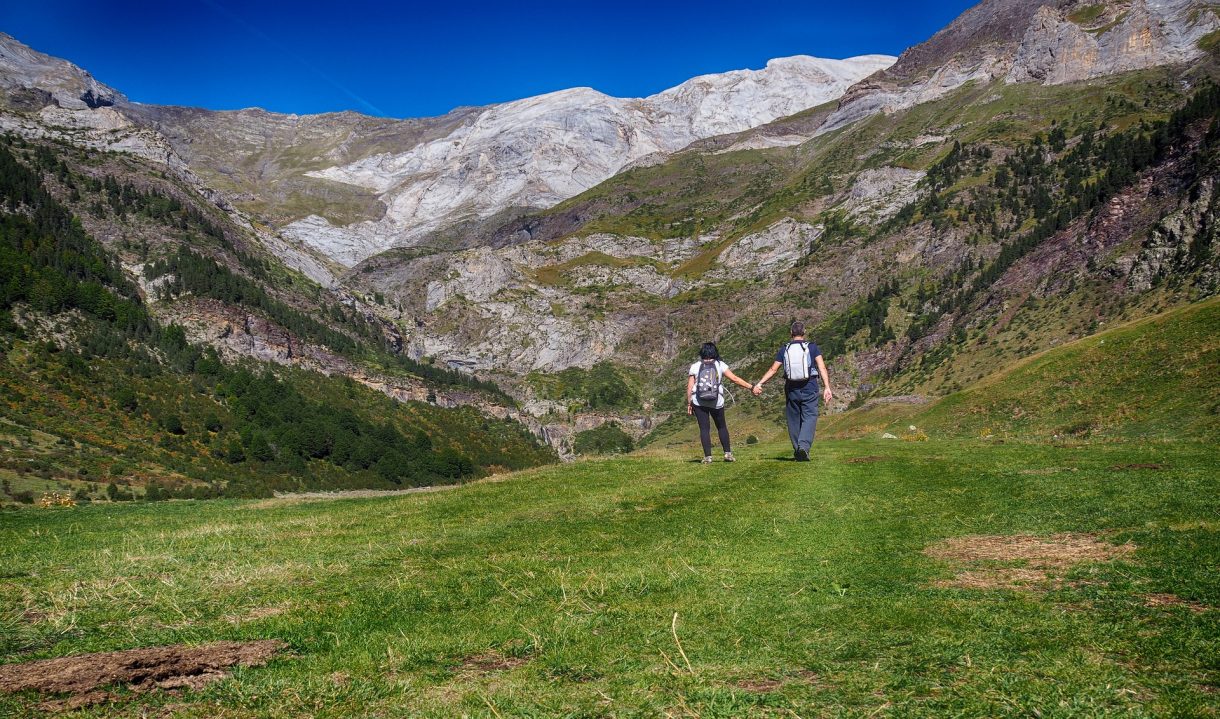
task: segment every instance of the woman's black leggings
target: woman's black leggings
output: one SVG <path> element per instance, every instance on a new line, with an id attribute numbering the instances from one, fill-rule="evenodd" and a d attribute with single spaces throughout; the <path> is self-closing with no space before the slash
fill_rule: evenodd
<path id="1" fill-rule="evenodd" d="M 712 446 L 710 434 L 710 425 L 713 420 L 717 428 L 720 443 L 726 453 L 731 451 L 729 434 L 725 417 L 725 412 L 723 408 L 716 409 L 708 408 L 695 404 L 693 410 L 700 429 L 700 438 L 705 456 L 710 456 L 712 452 Z"/>

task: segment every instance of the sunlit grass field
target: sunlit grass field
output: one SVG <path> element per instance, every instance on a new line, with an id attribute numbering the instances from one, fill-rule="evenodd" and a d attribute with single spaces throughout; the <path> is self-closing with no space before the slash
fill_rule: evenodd
<path id="1" fill-rule="evenodd" d="M 812 463 L 788 462 L 786 448 L 765 438 L 762 444 L 738 446 L 739 463 L 700 466 L 693 447 L 533 470 L 450 490 L 373 499 L 216 501 L 121 504 L 0 513 L 0 662 L 215 639 L 283 639 L 291 649 L 263 667 L 244 669 L 199 691 L 132 693 L 117 689 L 118 702 L 80 709 L 80 716 L 316 717 L 991 716 L 1208 716 L 1217 713 L 1220 673 L 1220 476 L 1216 446 L 1208 443 L 1000 444 L 976 440 L 818 442 Z M 1010 586 L 958 583 L 959 572 L 1038 572 L 1040 564 L 1021 557 L 951 560 L 924 552 L 947 538 L 1026 535 L 1048 540 L 1079 536 L 1116 550 L 1112 559 L 1052 565 L 1041 578 Z M 0 695 L 0 715 L 35 716 L 39 695 Z"/>

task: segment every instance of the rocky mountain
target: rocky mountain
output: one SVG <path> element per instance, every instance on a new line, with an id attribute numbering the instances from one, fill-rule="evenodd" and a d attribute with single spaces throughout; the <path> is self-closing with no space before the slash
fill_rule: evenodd
<path id="1" fill-rule="evenodd" d="M 596 185 L 628 166 L 647 158 L 654 161 L 703 138 L 748 129 L 835 99 L 860 79 L 892 63 L 892 57 L 873 55 L 838 61 L 799 56 L 770 61 L 765 69 L 699 77 L 643 100 L 614 98 L 588 88 L 578 88 L 494 106 L 471 116 L 449 134 L 401 151 L 375 154 L 348 164 L 309 172 L 308 176 L 356 186 L 374 193 L 388 208 L 382 218 L 339 227 L 314 214 L 284 227 L 287 233 L 350 265 L 387 249 L 419 244 L 457 224 L 488 219 L 509 210 L 546 208 Z"/>
<path id="2" fill-rule="evenodd" d="M 254 358 L 348 377 L 395 398 L 478 406 L 495 417 L 516 418 L 566 454 L 576 433 L 613 421 L 638 439 L 670 415 L 690 351 L 709 338 L 749 377 L 794 316 L 813 324 L 839 386 L 839 403 L 944 393 L 1024 354 L 1089 333 L 1113 318 L 1134 316 L 1217 292 L 1216 180 L 1218 160 L 1209 87 L 1217 76 L 1220 12 L 1215 3 L 1145 0 L 1101 2 L 987 0 L 897 60 L 873 55 L 847 62 L 788 57 L 762 69 L 702 77 L 646 99 L 619 99 L 582 88 L 419 120 L 389 120 L 348 113 L 298 117 L 251 110 L 224 113 L 134 104 L 116 95 L 112 106 L 62 103 L 52 91 L 85 93 L 84 73 L 27 50 L 5 50 L 24 78 L 45 67 L 46 96 L 10 77 L 0 128 L 25 138 L 54 140 L 98 152 L 130 181 L 205 200 L 239 251 L 210 246 L 209 255 L 237 275 L 272 286 L 274 299 L 322 323 L 187 291 L 163 299 L 142 269 L 190 241 L 146 228 L 136 233 L 150 247 L 143 255 L 119 244 L 133 228 L 84 214 L 86 226 L 117 251 L 162 316 L 231 358 Z M 496 382 L 513 401 L 452 382 L 438 386 L 423 374 L 453 372 Z M 326 328 L 389 352 L 372 364 Z M 391 355 L 411 369 L 403 376 L 384 364 Z"/>
<path id="3" fill-rule="evenodd" d="M 70 109 L 95 108 L 126 102 L 126 97 L 117 91 L 99 82 L 87 72 L 69 62 L 34 51 L 7 34 L 0 32 L 0 89 L 4 94 L 0 102 L 11 108 L 38 110 L 49 104 Z"/>
<path id="4" fill-rule="evenodd" d="M 614 361 L 646 378 L 706 337 L 737 337 L 739 353 L 752 357 L 761 338 L 798 311 L 822 324 L 824 333 L 847 333 L 839 361 L 856 386 L 844 393 L 846 401 L 875 385 L 879 376 L 898 374 L 961 327 L 1011 323 L 995 300 L 951 315 L 920 293 L 977 279 L 1036 218 L 1005 209 L 996 224 L 977 224 L 981 206 L 1019 207 L 1036 188 L 1023 187 L 1014 201 L 970 186 L 992 186 L 1001 160 L 1059 127 L 1066 145 L 1159 118 L 1210 77 L 1217 16 L 1211 4 L 1118 2 L 1113 4 L 984 2 L 894 65 L 854 86 L 841 101 L 749 130 L 696 142 L 657 164 L 638 165 L 552 208 L 469 233 L 479 247 L 429 254 L 389 252 L 363 262 L 347 281 L 397 297 L 407 351 L 475 371 L 559 372 Z M 1146 277 L 1151 270 L 1136 257 L 1165 255 L 1138 250 L 1154 220 L 1147 207 L 1174 213 L 1181 185 L 1199 181 L 1165 170 L 1138 192 L 1158 197 L 1133 219 L 1139 201 L 1124 199 L 1114 208 L 1124 219 L 1092 230 L 1114 264 L 1098 270 L 1077 254 L 1071 272 L 1098 282 L 1109 273 Z M 937 179 L 938 166 L 964 147 L 974 154 L 970 183 L 962 189 Z M 872 313 L 870 337 L 897 336 L 877 347 L 859 339 L 861 314 Z M 886 277 L 901 284 L 890 299 L 869 298 Z M 940 378 L 934 387 L 918 381 L 908 388 L 935 392 L 956 380 Z M 1093 297 L 1069 314 L 1099 314 Z M 1088 326 L 1091 319 L 1064 328 L 1059 342 Z M 933 334 L 922 324 L 941 317 Z"/>

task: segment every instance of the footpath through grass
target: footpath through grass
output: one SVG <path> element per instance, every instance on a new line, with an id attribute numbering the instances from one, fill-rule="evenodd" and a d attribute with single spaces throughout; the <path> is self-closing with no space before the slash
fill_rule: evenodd
<path id="1" fill-rule="evenodd" d="M 776 716 L 1203 716 L 1216 714 L 1220 676 L 1220 485 L 1216 448 L 1205 444 L 1020 445 L 948 440 L 919 443 L 864 441 L 819 442 L 812 463 L 785 462 L 782 446 L 739 446 L 739 463 L 704 466 L 674 457 L 628 457 L 540 469 L 440 493 L 340 501 L 226 500 L 21 511 L 0 516 L 0 662 L 215 639 L 283 639 L 290 653 L 195 692 L 134 694 L 117 689 L 120 701 L 79 710 L 82 715 L 236 717 Z M 924 554 L 924 549 L 950 537 L 1033 534 L 1056 542 L 1070 532 L 1115 549 L 1116 559 L 1068 564 L 989 554 L 962 566 Z M 961 569 L 1026 576 L 1024 589 L 954 583 Z M 0 715 L 33 716 L 39 696 L 0 694 Z"/>

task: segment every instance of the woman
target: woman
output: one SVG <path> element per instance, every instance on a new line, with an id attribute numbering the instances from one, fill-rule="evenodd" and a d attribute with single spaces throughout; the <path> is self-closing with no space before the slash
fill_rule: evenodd
<path id="1" fill-rule="evenodd" d="M 713 462 L 710 426 L 713 421 L 717 428 L 720 443 L 724 451 L 724 461 L 734 462 L 724 411 L 725 400 L 723 380 L 727 379 L 747 389 L 752 389 L 752 385 L 733 374 L 726 363 L 721 361 L 715 344 L 710 342 L 702 345 L 700 352 L 700 360 L 692 364 L 689 369 L 687 393 L 688 401 L 688 415 L 694 414 L 698 422 L 704 455 L 702 462 L 707 465 Z"/>

